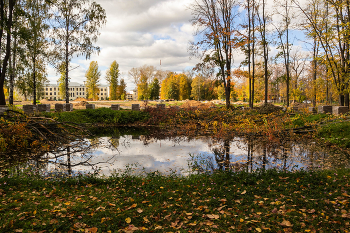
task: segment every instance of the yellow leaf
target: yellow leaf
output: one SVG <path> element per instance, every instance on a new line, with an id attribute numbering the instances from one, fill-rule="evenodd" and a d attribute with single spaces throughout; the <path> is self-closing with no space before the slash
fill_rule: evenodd
<path id="1" fill-rule="evenodd" d="M 131 207 L 131 208 L 135 208 L 137 205 L 138 204 L 133 204 Z"/>
<path id="2" fill-rule="evenodd" d="M 246 194 L 246 190 L 244 190 L 241 194 L 244 195 L 242 194 Z"/>
<path id="3" fill-rule="evenodd" d="M 287 220 L 283 220 L 283 222 L 279 225 L 287 227 L 292 227 L 293 225 Z"/>
<path id="4" fill-rule="evenodd" d="M 244 222 L 244 221 L 241 217 L 240 222 Z"/>
<path id="5" fill-rule="evenodd" d="M 91 233 L 89 232 L 93 233 L 96 233 L 98 230 L 98 228 L 94 227 L 92 228 L 85 228 L 85 233 Z"/>
<path id="6" fill-rule="evenodd" d="M 130 219 L 129 217 L 125 219 L 126 223 L 129 223 L 127 224 L 131 223 L 131 217 Z"/>
<path id="7" fill-rule="evenodd" d="M 33 213 L 33 215 L 36 215 L 37 211 L 35 210 Z"/>
<path id="8" fill-rule="evenodd" d="M 150 221 L 146 218 L 148 217 L 144 217 L 143 220 L 147 223 Z"/>
<path id="9" fill-rule="evenodd" d="M 258 232 L 262 232 L 263 231 L 259 228 L 256 228 L 257 233 Z"/>

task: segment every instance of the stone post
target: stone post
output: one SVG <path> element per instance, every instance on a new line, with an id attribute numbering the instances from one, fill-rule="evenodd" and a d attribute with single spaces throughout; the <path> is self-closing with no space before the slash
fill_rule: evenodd
<path id="1" fill-rule="evenodd" d="M 65 112 L 66 111 L 66 107 L 65 104 L 55 104 L 55 111 L 58 112 Z"/>
<path id="2" fill-rule="evenodd" d="M 120 110 L 120 105 L 118 104 L 112 104 L 111 107 L 112 110 Z"/>
<path id="3" fill-rule="evenodd" d="M 37 110 L 37 105 L 23 105 L 23 110 L 25 114 L 34 114 Z"/>
<path id="4" fill-rule="evenodd" d="M 95 109 L 95 104 L 86 104 L 86 109 Z"/>
<path id="5" fill-rule="evenodd" d="M 314 114 L 318 113 L 317 112 L 316 108 L 314 107 L 310 107 L 308 108 L 309 112 L 310 112 Z"/>
<path id="6" fill-rule="evenodd" d="M 73 111 L 73 104 L 69 103 L 65 103 L 66 112 L 67 111 Z"/>
<path id="7" fill-rule="evenodd" d="M 328 105 L 324 106 L 318 106 L 318 113 L 332 113 L 332 106 L 331 105 Z"/>
<path id="8" fill-rule="evenodd" d="M 138 104 L 132 104 L 132 110 L 135 111 L 140 111 L 140 105 Z"/>
<path id="9" fill-rule="evenodd" d="M 41 104 L 37 105 L 37 108 L 39 112 L 50 112 L 50 104 Z"/>
<path id="10" fill-rule="evenodd" d="M 349 112 L 349 108 L 346 106 L 333 106 L 332 109 L 333 114 L 335 115 L 339 115 L 344 114 L 348 112 Z"/>

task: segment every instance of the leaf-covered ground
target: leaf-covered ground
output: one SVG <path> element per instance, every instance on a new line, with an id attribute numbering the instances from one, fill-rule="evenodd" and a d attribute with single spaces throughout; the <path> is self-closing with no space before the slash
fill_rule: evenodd
<path id="1" fill-rule="evenodd" d="M 263 172 L 249 173 L 220 172 L 213 174 L 192 175 L 188 177 L 164 176 L 152 173 L 144 177 L 137 177 L 124 175 L 120 177 L 104 178 L 85 177 L 59 180 L 30 177 L 0 178 L 0 232 L 348 232 L 350 227 L 349 201 L 350 197 L 350 170 L 307 172 L 303 171 L 293 172 L 280 172 L 272 170 Z"/>

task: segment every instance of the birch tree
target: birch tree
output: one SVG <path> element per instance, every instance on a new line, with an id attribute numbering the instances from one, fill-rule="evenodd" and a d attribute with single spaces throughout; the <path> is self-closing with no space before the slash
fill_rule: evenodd
<path id="1" fill-rule="evenodd" d="M 95 2 L 91 2 L 88 0 L 57 0 L 52 10 L 52 33 L 50 37 L 52 42 L 53 50 L 51 56 L 51 62 L 55 65 L 62 61 L 65 62 L 66 73 L 65 77 L 66 77 L 65 83 L 66 87 L 66 103 L 69 103 L 69 79 L 70 63 L 74 55 L 79 56 L 85 56 L 88 60 L 93 52 L 100 52 L 100 48 L 94 44 L 97 40 L 100 33 L 99 30 L 106 22 L 106 14 L 104 9 L 100 5 Z"/>

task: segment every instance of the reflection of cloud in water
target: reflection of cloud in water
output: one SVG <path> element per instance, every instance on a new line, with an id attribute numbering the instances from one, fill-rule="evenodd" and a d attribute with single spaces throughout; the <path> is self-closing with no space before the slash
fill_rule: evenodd
<path id="1" fill-rule="evenodd" d="M 136 138 L 129 136 L 122 136 L 119 138 L 101 137 L 99 140 L 100 144 L 95 148 L 83 156 L 80 154 L 72 154 L 71 159 L 73 174 L 79 172 L 91 172 L 99 168 L 101 175 L 110 175 L 115 171 L 118 173 L 124 172 L 127 167 L 136 168 L 135 172 L 151 172 L 158 171 L 167 175 L 175 170 L 177 174 L 187 174 L 188 167 L 188 163 L 192 155 L 200 159 L 211 158 L 218 168 L 218 162 L 225 163 L 222 159 L 226 159 L 227 154 L 224 153 L 223 141 L 218 142 L 208 137 L 199 137 L 195 139 L 189 140 L 185 137 L 177 137 L 170 139 L 158 139 L 152 138 L 148 139 L 143 136 Z M 267 150 L 265 145 L 262 144 L 258 145 L 253 143 L 251 152 L 247 152 L 249 143 L 245 140 L 240 138 L 236 138 L 230 141 L 226 141 L 229 154 L 229 164 L 238 163 L 244 165 L 251 170 L 264 167 L 266 169 L 281 167 L 290 170 L 296 166 L 299 168 L 308 167 L 311 163 L 311 167 L 322 166 L 326 153 L 321 150 L 294 143 L 288 143 L 285 145 L 278 145 Z M 217 151 L 218 153 L 216 162 L 213 151 Z M 67 163 L 65 155 L 60 162 Z M 54 170 L 54 165 L 51 164 L 48 169 Z M 86 161 L 87 156 L 90 160 Z M 249 158 L 251 162 L 249 166 Z"/>
<path id="2" fill-rule="evenodd" d="M 92 152 L 94 155 L 90 161 L 91 164 L 113 160 L 113 164 L 101 164 L 97 166 L 101 169 L 101 174 L 109 175 L 114 171 L 119 171 L 124 170 L 128 165 L 137 164 L 138 171 L 144 168 L 144 172 L 149 172 L 158 171 L 162 173 L 170 173 L 171 170 L 175 170 L 178 172 L 182 169 L 187 169 L 188 165 L 188 159 L 190 158 L 190 154 L 194 154 L 206 151 L 209 151 L 208 145 L 204 142 L 200 140 L 191 141 L 181 140 L 181 142 L 177 143 L 172 140 L 156 140 L 146 145 L 140 139 L 134 139 L 130 136 L 124 136 L 119 138 L 119 144 L 118 148 L 110 148 L 109 139 L 106 137 L 100 138 L 101 146 Z M 84 166 L 78 166 L 73 169 L 84 170 Z"/>

